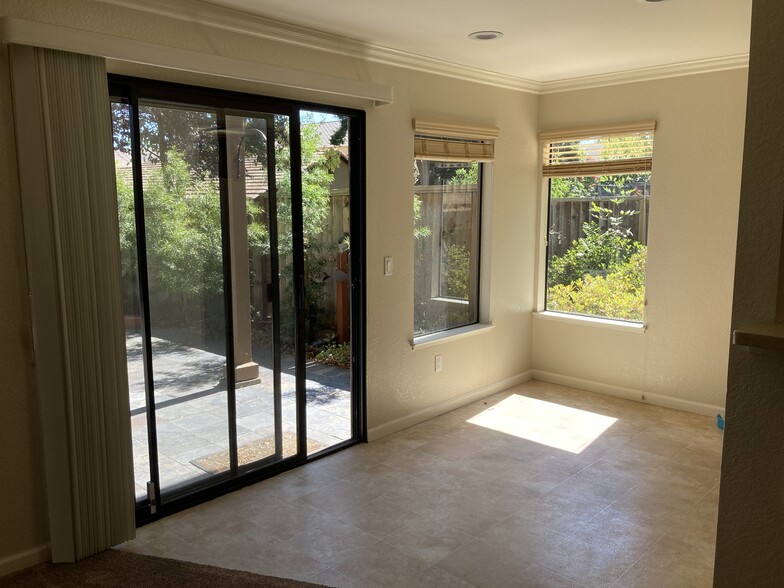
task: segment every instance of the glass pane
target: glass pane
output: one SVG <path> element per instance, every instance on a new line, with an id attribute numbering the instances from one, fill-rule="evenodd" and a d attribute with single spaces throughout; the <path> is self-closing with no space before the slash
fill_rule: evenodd
<path id="1" fill-rule="evenodd" d="M 145 389 L 141 324 L 141 309 L 139 293 L 136 229 L 130 138 L 130 105 L 114 99 L 111 104 L 113 128 L 113 143 L 120 236 L 122 281 L 127 363 L 134 463 L 136 501 L 147 497 L 146 483 L 151 480 L 147 424 L 147 406 Z"/>
<path id="2" fill-rule="evenodd" d="M 478 319 L 478 283 L 480 188 L 481 164 L 476 164 L 417 160 L 415 164 L 414 209 L 414 269 L 415 337 L 476 323 Z"/>
<path id="3" fill-rule="evenodd" d="M 296 452 L 296 410 L 293 384 L 287 397 L 289 422 L 282 423 L 281 379 L 275 353 L 280 347 L 280 321 L 285 319 L 289 332 L 293 323 L 293 305 L 287 304 L 283 316 L 279 312 L 279 302 L 274 295 L 274 287 L 285 283 L 289 298 L 293 299 L 290 280 L 283 280 L 275 255 L 284 243 L 286 259 L 291 259 L 290 245 L 291 241 L 290 171 L 288 163 L 289 117 L 226 115 L 227 153 L 236 154 L 229 162 L 228 188 L 233 226 L 233 307 L 235 316 L 234 335 L 237 386 L 236 397 L 237 428 L 244 432 L 238 435 L 238 465 L 245 466 L 261 460 L 276 461 Z M 269 152 L 269 140 L 274 136 L 274 152 Z"/>
<path id="4" fill-rule="evenodd" d="M 546 308 L 550 310 L 599 317 L 641 322 L 644 316 L 646 247 L 651 173 L 644 173 L 594 177 L 554 178 L 550 180 L 550 200 Z"/>
<path id="5" fill-rule="evenodd" d="M 150 328 L 152 344 L 158 454 L 161 491 L 165 493 L 180 486 L 228 469 L 228 410 L 226 380 L 226 336 L 222 237 L 218 171 L 218 137 L 215 112 L 140 103 L 139 114 L 141 127 L 142 171 L 149 291 Z"/>
<path id="6" fill-rule="evenodd" d="M 301 111 L 301 119 L 305 277 L 306 334 L 307 452 L 311 454 L 352 438 L 350 287 L 350 211 L 348 117 L 317 112 Z"/>

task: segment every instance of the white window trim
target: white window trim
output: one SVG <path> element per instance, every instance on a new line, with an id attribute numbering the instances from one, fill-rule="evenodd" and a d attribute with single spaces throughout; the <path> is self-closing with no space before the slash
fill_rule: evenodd
<path id="1" fill-rule="evenodd" d="M 562 312 L 546 310 L 547 249 L 549 234 L 548 217 L 550 201 L 549 177 L 542 177 L 539 205 L 539 229 L 536 247 L 537 262 L 537 269 L 534 281 L 535 295 L 535 310 L 532 314 L 536 318 L 565 322 L 577 322 L 586 326 L 615 329 L 631 332 L 638 332 L 643 333 L 647 331 L 647 300 L 643 315 L 643 322 L 633 322 L 620 319 L 600 318 Z M 585 132 L 589 131 L 593 134 L 601 134 L 601 129 L 608 130 L 613 128 L 609 127 L 584 127 Z M 537 167 L 540 171 L 543 166 L 543 150 L 539 149 Z M 542 139 L 540 134 L 540 145 L 546 139 Z M 646 289 L 648 275 L 646 270 Z M 641 123 L 629 123 L 634 126 Z"/>
<path id="2" fill-rule="evenodd" d="M 493 162 L 483 162 L 481 199 L 480 254 L 479 281 L 478 294 L 479 298 L 478 319 L 476 323 L 416 337 L 412 336 L 410 343 L 412 349 L 416 349 L 461 338 L 479 333 L 487 332 L 492 329 L 493 325 L 490 318 L 490 285 L 492 249 L 491 244 L 493 185 Z M 413 331 L 413 319 L 411 325 Z"/>
<path id="3" fill-rule="evenodd" d="M 624 331 L 628 333 L 643 334 L 647 331 L 647 323 L 625 321 L 618 319 L 612 319 L 596 317 L 556 311 L 539 311 L 533 313 L 534 319 L 539 320 L 568 323 L 594 328 L 599 328 Z"/>

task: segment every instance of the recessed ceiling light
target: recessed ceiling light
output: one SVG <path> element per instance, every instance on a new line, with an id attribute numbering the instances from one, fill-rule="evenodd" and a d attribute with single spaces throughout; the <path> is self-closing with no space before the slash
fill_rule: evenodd
<path id="1" fill-rule="evenodd" d="M 467 35 L 471 39 L 481 41 L 486 41 L 495 40 L 503 37 L 503 33 L 496 31 L 477 31 Z"/>

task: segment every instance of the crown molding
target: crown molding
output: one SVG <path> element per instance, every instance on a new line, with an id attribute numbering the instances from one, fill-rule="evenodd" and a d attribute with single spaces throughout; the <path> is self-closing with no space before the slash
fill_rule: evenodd
<path id="1" fill-rule="evenodd" d="M 542 82 L 473 67 L 390 48 L 267 18 L 197 0 L 97 0 L 97 1 L 219 29 L 383 64 L 492 86 L 535 94 L 549 94 L 667 78 L 744 68 L 748 67 L 748 54 L 706 59 L 609 73 Z"/>
<path id="2" fill-rule="evenodd" d="M 542 83 L 541 94 L 548 94 L 595 88 L 614 85 L 648 81 L 667 78 L 747 68 L 749 63 L 749 54 L 741 54 L 732 56 L 713 58 L 645 68 L 552 81 Z"/>
<path id="3" fill-rule="evenodd" d="M 407 52 L 266 18 L 196 0 L 96 0 L 100 2 L 242 34 L 295 45 L 307 48 L 427 73 L 431 73 L 508 89 L 537 94 L 542 90 L 542 83 L 513 76 Z"/>

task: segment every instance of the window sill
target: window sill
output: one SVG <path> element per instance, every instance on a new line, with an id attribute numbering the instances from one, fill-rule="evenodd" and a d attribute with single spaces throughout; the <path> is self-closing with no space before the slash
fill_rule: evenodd
<path id="1" fill-rule="evenodd" d="M 643 334 L 647 328 L 644 323 L 635 323 L 618 320 L 606 319 L 549 311 L 533 312 L 534 319 L 540 320 L 571 323 L 613 330 L 617 330 L 629 333 L 634 333 Z"/>
<path id="2" fill-rule="evenodd" d="M 411 343 L 412 350 L 444 342 L 448 340 L 452 340 L 462 338 L 473 335 L 486 332 L 492 329 L 495 325 L 484 323 L 473 324 L 426 335 L 415 337 Z"/>

